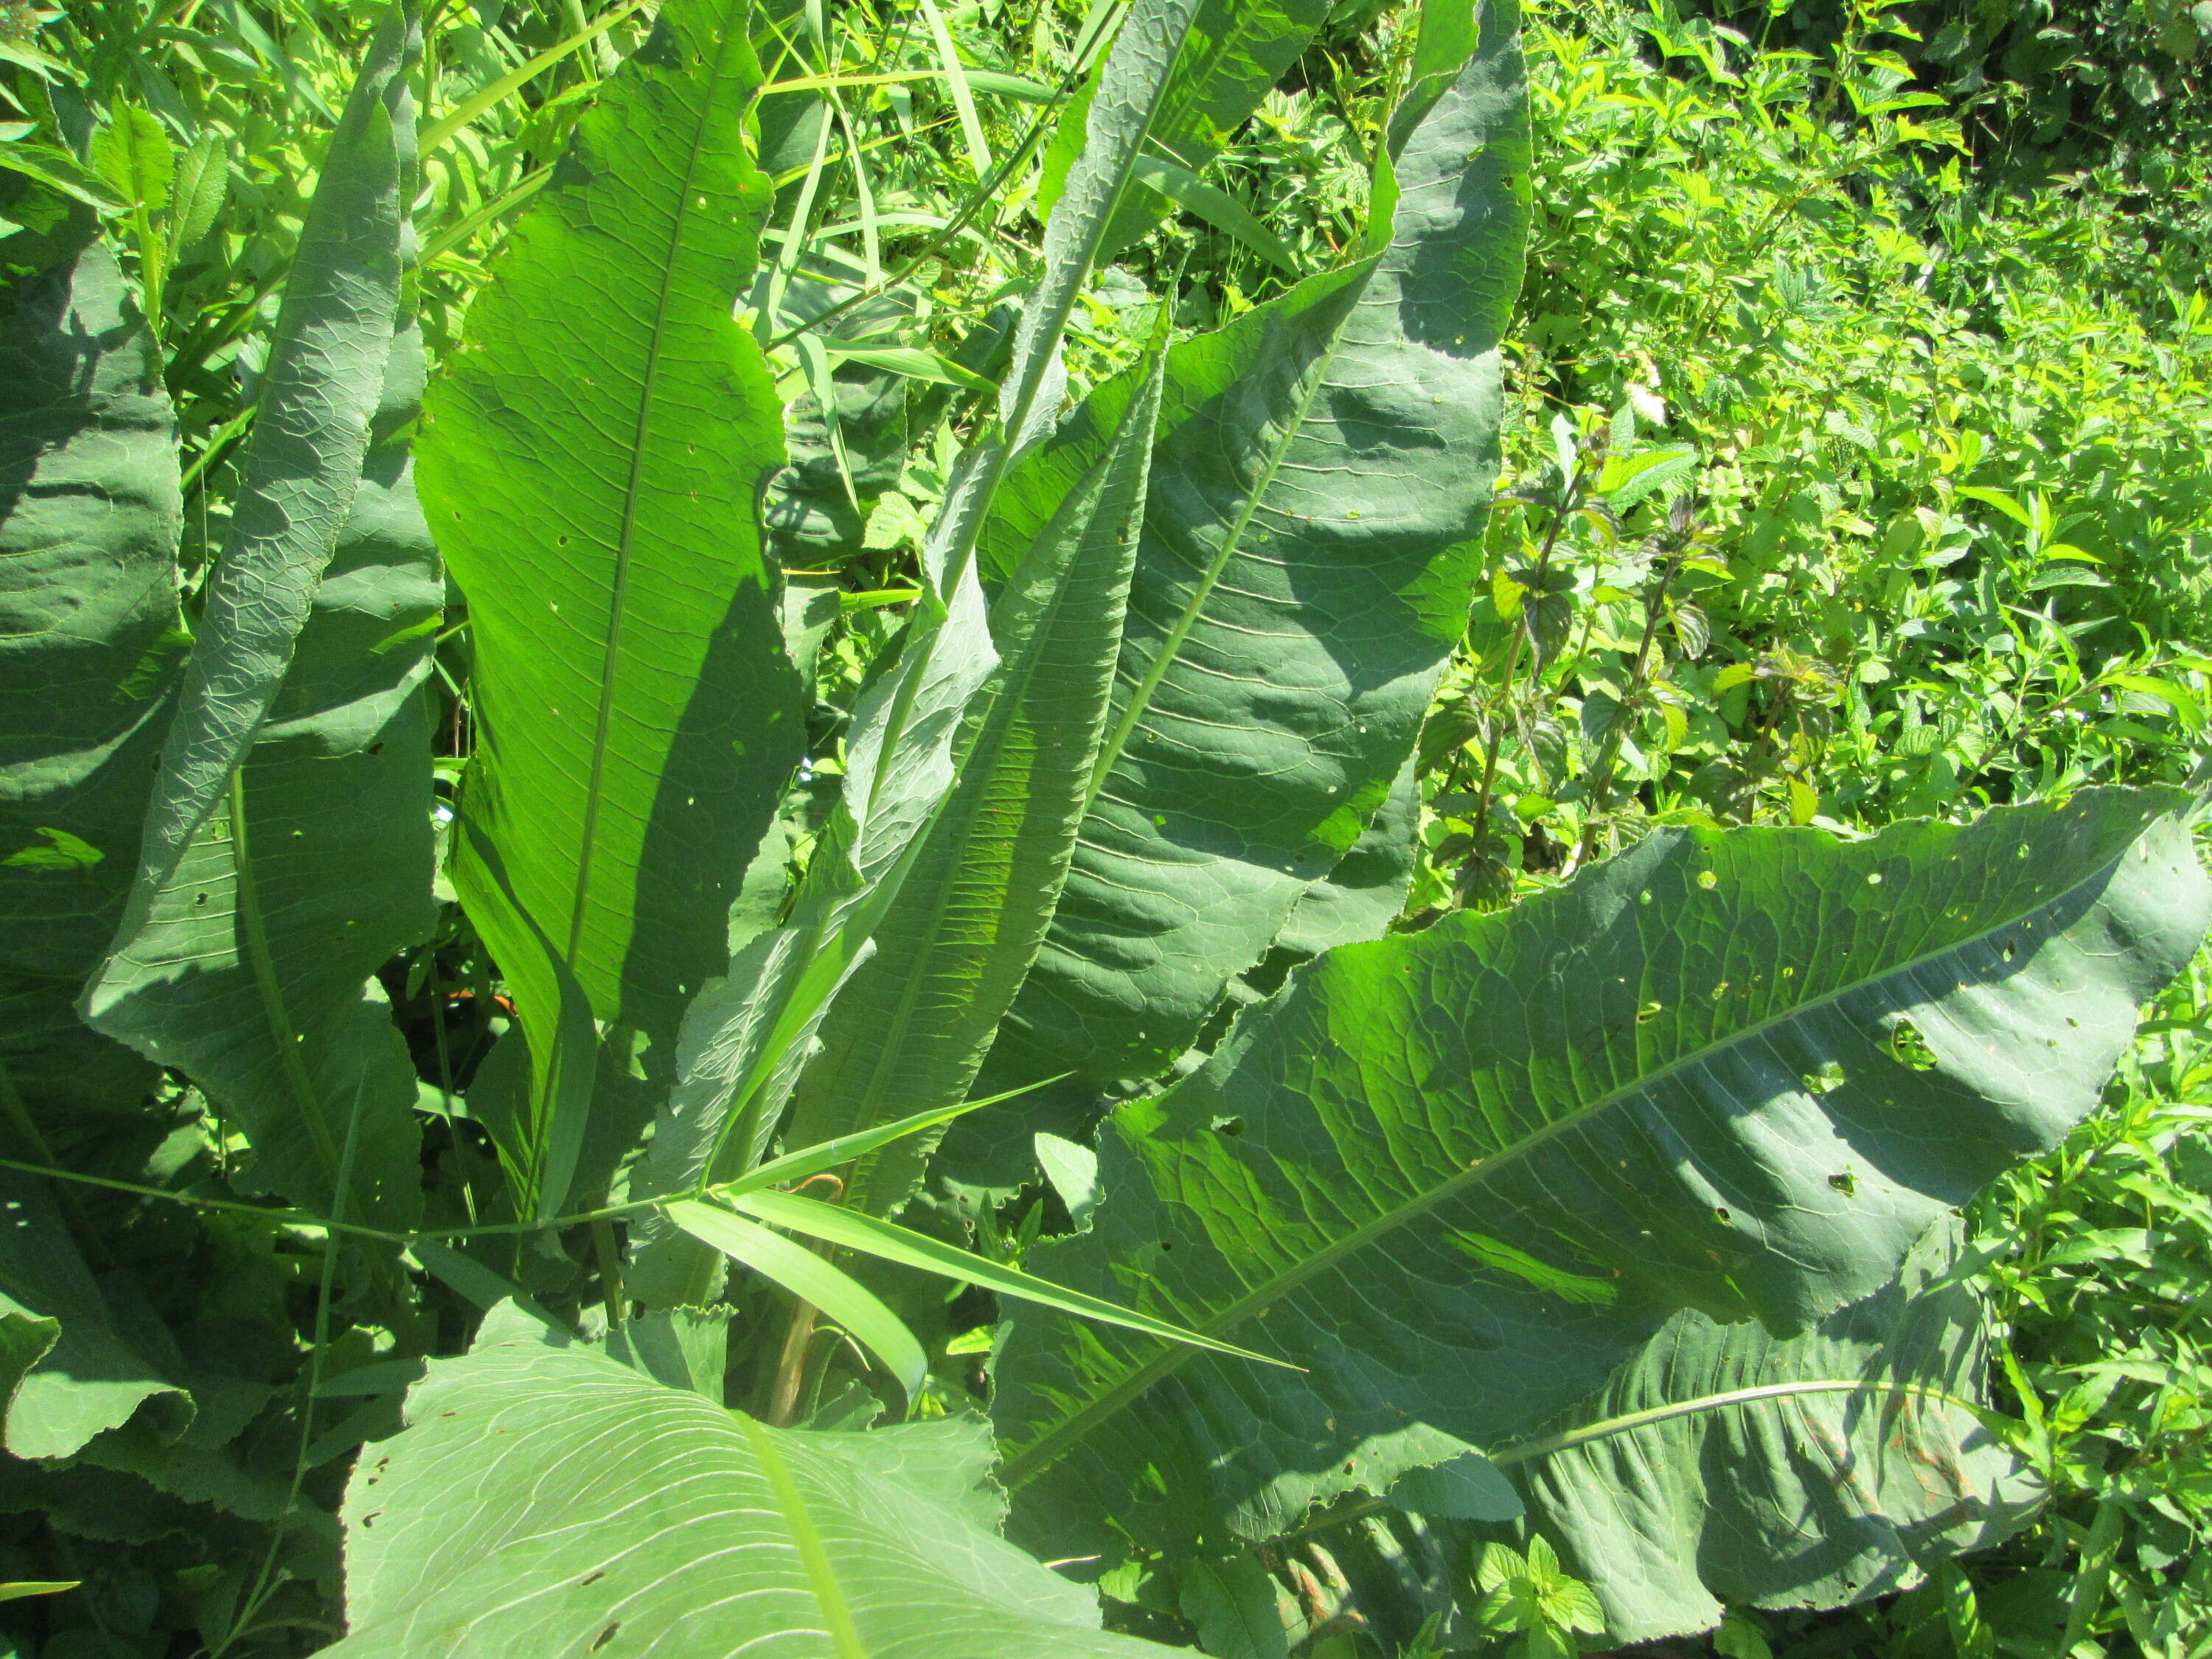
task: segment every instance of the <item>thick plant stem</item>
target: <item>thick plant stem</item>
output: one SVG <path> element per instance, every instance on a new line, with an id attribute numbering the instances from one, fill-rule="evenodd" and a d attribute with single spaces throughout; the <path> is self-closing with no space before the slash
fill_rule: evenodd
<path id="1" fill-rule="evenodd" d="M 795 1419 L 805 1370 L 805 1363 L 818 1316 L 813 1305 L 802 1302 L 795 1304 L 785 1333 L 763 1419 L 775 1426 L 789 1426 Z"/>
<path id="2" fill-rule="evenodd" d="M 1687 544 L 1672 555 L 1646 602 L 1646 616 L 1626 696 L 1612 728 L 1607 733 L 1598 762 L 1593 769 L 1594 783 L 1585 810 L 1583 830 L 1570 868 L 1578 866 L 1590 857 L 1602 827 L 1602 817 L 1610 805 L 1618 757 L 1627 720 L 1650 681 L 1652 656 L 1659 618 L 1664 611 L 1668 592 L 1687 554 Z"/>
<path id="3" fill-rule="evenodd" d="M 601 1280 L 602 1297 L 611 1331 L 619 1329 L 625 1322 L 621 1255 L 611 1220 L 601 1216 L 590 1223 L 590 1231 Z"/>

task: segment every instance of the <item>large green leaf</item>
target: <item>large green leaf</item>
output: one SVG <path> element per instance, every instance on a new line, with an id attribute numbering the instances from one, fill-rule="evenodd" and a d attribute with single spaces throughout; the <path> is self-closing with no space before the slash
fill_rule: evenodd
<path id="1" fill-rule="evenodd" d="M 76 1455 L 96 1437 L 129 1423 L 143 1410 L 158 1417 L 171 1435 L 190 1420 L 192 1406 L 184 1390 L 115 1326 L 111 1310 L 73 1242 L 63 1216 L 35 1178 L 0 1170 L 0 1444 L 18 1458 L 59 1458 Z M 18 1375 L 7 1378 L 5 1367 L 21 1365 Z"/>
<path id="2" fill-rule="evenodd" d="M 5 1291 L 0 1291 L 0 1445 L 3 1445 L 9 1417 L 27 1374 L 55 1346 L 60 1331 L 58 1321 L 17 1303 Z"/>
<path id="3" fill-rule="evenodd" d="M 823 1018 L 841 988 L 872 949 L 872 933 L 896 891 L 907 861 L 952 781 L 950 753 L 967 702 L 995 665 L 973 571 L 959 581 L 935 630 L 908 640 L 893 669 L 865 690 L 855 710 L 842 793 L 811 855 L 788 922 L 745 942 L 731 956 L 727 975 L 708 981 L 685 1016 L 677 1054 L 678 1079 L 641 1164 L 644 1189 L 665 1194 L 739 1176 L 763 1158 Z M 653 1213 L 633 1228 L 632 1294 L 659 1306 L 698 1305 L 712 1298 L 722 1260 Z"/>
<path id="4" fill-rule="evenodd" d="M 380 23 L 322 165 L 285 288 L 230 533 L 208 585 L 147 814 L 138 872 L 112 951 L 119 958 L 147 927 L 268 716 L 356 493 L 399 322 L 407 191 L 412 176 L 414 114 L 409 76 L 420 52 L 419 21 L 408 0 L 396 0 Z M 132 969 L 114 964 L 125 982 Z"/>
<path id="5" fill-rule="evenodd" d="M 796 1145 L 812 1145 L 897 1115 L 960 1102 L 1048 926 L 1085 811 L 1109 706 L 1144 495 L 1164 360 L 1157 352 L 1148 386 L 1097 466 L 1072 490 L 999 594 L 990 617 L 1001 666 L 972 701 L 953 755 L 957 780 L 875 936 L 877 950 L 842 991 L 821 1030 L 822 1050 L 800 1079 L 789 1136 Z M 878 1212 L 896 1206 L 918 1177 L 927 1146 L 908 1139 L 884 1149 L 848 1182 L 846 1202 Z"/>
<path id="6" fill-rule="evenodd" d="M 1777 1339 L 1756 1321 L 1723 1325 L 1693 1310 L 1680 1312 L 1596 1394 L 1528 1439 L 1494 1454 L 1528 1504 L 1528 1525 L 1562 1550 L 1570 1570 L 1591 1583 L 1605 1608 L 1610 1639 L 1625 1644 L 1712 1627 L 1728 1606 L 1832 1607 L 1910 1587 L 1933 1558 L 1988 1544 L 2012 1527 L 2039 1496 L 2010 1453 L 1981 1426 L 1989 1366 L 1985 1309 L 1971 1282 L 1937 1283 L 1956 1261 L 1955 1228 L 1940 1224 L 1909 1259 L 1899 1279 L 1796 1338 Z"/>
<path id="7" fill-rule="evenodd" d="M 1462 623 L 1494 471 L 1500 404 L 1498 343 L 1522 270 L 1527 155 L 1525 94 L 1511 0 L 1485 7 L 1482 49 L 1412 131 L 1395 163 L 1399 191 L 1386 248 L 1173 351 L 1103 775 L 1052 928 L 983 1075 L 991 1091 L 1071 1070 L 1091 1083 L 1153 1074 L 1189 1045 L 1231 978 L 1259 961 L 1312 883 L 1328 875 L 1374 818 L 1412 747 L 1425 704 Z M 1041 520 L 1107 440 L 1135 387 L 1126 379 L 1101 388 L 1017 474 L 983 542 L 987 568 L 1008 570 Z"/>
<path id="8" fill-rule="evenodd" d="M 804 744 L 799 684 L 781 646 L 778 574 L 763 552 L 754 507 L 763 477 L 783 461 L 781 412 L 761 350 L 732 313 L 753 268 L 769 186 L 747 151 L 745 109 L 761 74 L 746 36 L 745 0 L 682 0 L 664 9 L 653 35 L 608 82 L 468 316 L 469 343 L 431 392 L 418 454 L 430 520 L 469 604 L 479 742 L 465 787 L 455 883 L 514 990 L 546 1097 L 567 971 L 597 1015 L 672 1041 L 684 1000 L 726 961 L 726 913 Z"/>
<path id="9" fill-rule="evenodd" d="M 1353 1499 L 1319 1528 L 1320 1540 L 1351 1582 L 1351 1599 L 1380 1638 L 1406 1643 L 1433 1617 L 1449 1646 L 1474 1638 L 1453 1590 L 1486 1539 L 1542 1536 L 1598 1594 L 1609 1646 L 1712 1627 L 1728 1606 L 1832 1607 L 1908 1589 L 1939 1557 L 1992 1543 L 2043 1498 L 2039 1486 L 1980 1420 L 1989 1407 L 1988 1314 L 1979 1286 L 1960 1272 L 1960 1226 L 1945 1222 L 1917 1245 L 1899 1279 L 1798 1337 L 1778 1340 L 1755 1322 L 1722 1325 L 1691 1310 L 1676 1314 L 1597 1391 L 1528 1437 L 1498 1450 L 1496 1479 L 1517 1487 L 1527 1511 L 1518 1528 L 1480 1527 L 1399 1508 L 1433 1472 L 1415 1471 L 1385 1503 Z"/>
<path id="10" fill-rule="evenodd" d="M 1202 173 L 1304 52 L 1331 9 L 1328 0 L 1203 0 L 1176 60 L 1165 100 L 1148 145 L 1193 174 Z M 1064 113 L 1045 158 L 1043 194 L 1048 205 L 1054 200 L 1083 142 L 1085 117 L 1095 90 L 1095 81 L 1080 90 Z M 1174 203 L 1158 189 L 1129 191 L 1114 216 L 1102 252 L 1109 257 L 1143 235 L 1170 210 Z"/>
<path id="11" fill-rule="evenodd" d="M 55 1105 L 49 1125 L 135 1109 L 151 1071 L 137 1055 L 84 1028 L 73 1004 L 113 933 L 131 881 L 144 810 L 185 641 L 179 630 L 175 554 L 182 517 L 173 416 L 150 337 L 111 253 L 95 240 L 88 215 L 49 241 L 25 231 L 3 244 L 11 270 L 0 313 L 0 1060 L 28 1106 Z"/>
<path id="12" fill-rule="evenodd" d="M 776 1431 L 584 1349 L 550 1346 L 499 1324 L 465 1358 L 437 1363 L 409 1399 L 410 1428 L 364 1454 L 346 1497 L 349 1637 L 328 1650 L 335 1659 L 439 1659 L 587 1653 L 611 1659 L 679 1654 L 693 1659 L 770 1652 L 796 1659 L 1136 1659 L 1161 1649 L 1098 1632 L 1095 1597 L 1029 1560 L 994 1535 L 999 1504 L 987 1483 L 989 1438 L 981 1425 L 951 1419 L 860 1435 Z"/>
<path id="13" fill-rule="evenodd" d="M 1304 891 L 1273 945 L 1291 960 L 1310 957 L 1334 946 L 1380 938 L 1403 910 L 1419 848 L 1417 836 L 1421 804 L 1419 769 L 1416 757 L 1409 756 L 1373 820 L 1326 878 Z"/>
<path id="14" fill-rule="evenodd" d="M 374 360 L 374 403 L 349 489 L 317 474 L 315 501 L 344 501 L 335 533 L 310 547 L 304 532 L 283 544 L 283 584 L 310 567 L 316 580 L 276 685 L 256 685 L 259 718 L 240 764 L 84 1000 L 87 1018 L 101 1030 L 193 1077 L 253 1147 L 244 1184 L 360 1221 L 404 1228 L 420 1214 L 415 1071 L 373 974 L 398 949 L 427 937 L 434 926 L 428 720 L 415 690 L 426 675 L 443 597 L 437 559 L 414 489 L 405 433 L 417 414 L 427 365 L 419 331 L 398 309 L 382 314 L 348 295 L 383 282 L 382 261 L 412 258 L 398 207 L 414 167 L 413 108 L 404 84 L 418 48 L 411 12 L 401 9 L 385 23 L 349 106 L 360 134 L 325 165 L 321 187 L 336 203 L 316 209 L 300 259 L 339 297 L 301 289 L 301 340 L 338 335 L 349 353 L 332 368 L 305 346 L 261 418 L 283 420 L 308 409 L 350 414 L 358 374 Z M 223 685 L 244 652 L 276 650 L 275 617 L 256 613 L 246 643 L 225 617 L 205 621 L 192 659 Z M 337 452 L 311 446 L 249 475 L 250 513 L 278 512 Z M 391 191 L 391 212 L 364 232 L 323 216 L 366 210 L 358 192 Z M 234 541 L 225 567 L 243 572 L 277 554 Z M 380 313 L 387 333 L 380 354 L 353 336 Z M 227 708 L 207 718 L 207 744 L 235 712 Z M 359 234 L 366 240 L 349 249 L 331 239 Z"/>
<path id="15" fill-rule="evenodd" d="M 415 1071 L 374 972 L 398 951 L 434 929 L 429 744 L 426 711 L 419 695 L 443 598 L 437 560 L 414 494 L 404 433 L 416 411 L 425 367 L 421 339 L 410 324 L 395 341 L 363 478 L 301 632 L 281 693 L 222 807 L 203 825 L 144 927 L 112 961 L 88 1006 L 100 1029 L 191 1076 L 246 1134 L 254 1153 L 241 1182 L 326 1211 L 336 1200 L 344 1168 L 346 1217 L 389 1228 L 411 1225 L 420 1209 Z"/>
<path id="16" fill-rule="evenodd" d="M 1049 428 L 1065 384 L 1059 357 L 1062 332 L 1158 102 L 1195 0 L 1138 0 L 1109 58 L 1085 149 L 1043 235 L 1042 270 L 1018 318 L 995 427 L 963 453 L 921 554 L 925 590 L 896 659 L 864 691 L 854 710 L 842 793 L 785 927 L 746 943 L 688 1010 L 678 1048 L 678 1084 L 656 1131 L 644 1170 L 653 1191 L 735 1176 L 763 1157 L 826 1010 L 873 945 L 873 933 L 927 844 L 926 832 L 954 783 L 953 748 L 969 700 L 997 666 L 975 554 L 978 538 L 1011 463 Z M 705 1299 L 720 1262 L 655 1219 L 639 1227 L 637 1293 L 678 1306 Z"/>
<path id="17" fill-rule="evenodd" d="M 1999 809 L 1966 828 L 1914 821 L 1850 844 L 1816 830 L 1659 831 L 1630 852 L 1504 915 L 1453 915 L 1424 933 L 1328 951 L 1242 1021 L 1202 1068 L 1159 1097 L 1122 1108 L 1102 1152 L 1103 1200 L 1088 1233 L 1036 1253 L 1039 1275 L 1098 1294 L 1149 1292 L 1153 1313 L 1310 1367 L 1303 1376 L 1023 1316 L 997 1369 L 1006 1475 L 1031 1536 L 1097 1540 L 1102 1511 L 1139 1536 L 1171 1539 L 1211 1516 L 1257 1537 L 1351 1486 L 1382 1492 L 1401 1469 L 1458 1443 L 1486 1452 L 1523 1440 L 1587 1395 L 1683 1309 L 1790 1334 L 1882 1288 L 1929 1226 L 2011 1160 L 2052 1145 L 2092 1106 L 2145 998 L 2191 957 L 2212 910 L 2173 791 L 2097 790 L 2063 805 Z"/>

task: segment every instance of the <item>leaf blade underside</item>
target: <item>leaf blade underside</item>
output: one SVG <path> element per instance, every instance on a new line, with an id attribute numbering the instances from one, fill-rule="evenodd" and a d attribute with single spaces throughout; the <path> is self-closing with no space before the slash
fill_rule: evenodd
<path id="1" fill-rule="evenodd" d="M 975 1493 L 988 1468 L 988 1437 L 976 1424 L 945 1421 L 852 1435 L 774 1430 L 583 1349 L 516 1339 L 489 1332 L 466 1358 L 437 1362 L 410 1399 L 410 1428 L 364 1455 L 346 1499 L 349 1636 L 329 1650 L 338 1659 L 484 1659 L 524 1652 L 588 1651 L 611 1659 L 679 1652 L 707 1658 L 773 1648 L 811 1659 L 1000 1659 L 1013 1652 L 1053 1659 L 1139 1659 L 1160 1649 L 1097 1631 L 1095 1597 L 1027 1559 L 979 1522 Z"/>
<path id="2" fill-rule="evenodd" d="M 1233 1371 L 1203 1357 L 1024 1318 L 1000 1361 L 998 1413 L 1018 1504 L 1040 1535 L 1095 1530 L 1096 1492 L 1131 1488 L 1141 1459 L 1210 1472 L 1194 1503 L 1261 1536 L 1321 1500 L 1431 1455 L 1410 1430 L 1486 1450 L 1521 1438 L 1584 1395 L 1683 1307 L 1790 1333 L 1881 1289 L 1926 1229 L 2012 1159 L 2051 1145 L 2092 1106 L 2144 997 L 2189 957 L 2212 911 L 2172 792 L 2099 791 L 2061 807 L 2003 808 L 1965 828 L 1911 822 L 1849 846 L 1816 831 L 1658 832 L 1633 850 L 1500 917 L 1453 916 L 1423 933 L 1328 951 L 1241 1023 L 1204 1067 L 1156 1099 L 1123 1108 L 1102 1152 L 1103 1201 L 1088 1234 L 1039 1252 L 1040 1273 L 1091 1291 L 1146 1285 L 1160 1316 L 1297 1360 L 1312 1376 Z M 1119 1515 L 1138 1534 L 1174 1535 L 1188 1519 L 1170 1499 L 1133 1499 Z"/>

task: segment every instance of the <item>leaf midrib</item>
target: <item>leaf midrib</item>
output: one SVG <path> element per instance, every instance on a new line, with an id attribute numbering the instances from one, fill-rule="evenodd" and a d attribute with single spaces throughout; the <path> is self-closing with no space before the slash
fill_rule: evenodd
<path id="1" fill-rule="evenodd" d="M 577 966 L 590 899 L 606 770 L 610 757 L 615 702 L 646 457 L 646 437 L 654 417 L 659 379 L 665 356 L 676 272 L 694 205 L 694 181 L 715 111 L 716 93 L 726 77 L 733 38 L 742 41 L 742 33 L 725 28 L 711 73 L 701 92 L 693 141 L 689 144 L 669 241 L 669 255 L 661 264 L 645 369 L 641 379 L 616 543 L 616 562 L 603 659 L 565 961 L 573 972 Z"/>
<path id="2" fill-rule="evenodd" d="M 1675 1419 L 1772 1400 L 1807 1395 L 1877 1393 L 1923 1399 L 1980 1415 L 1974 1403 L 1936 1386 L 1896 1379 L 1818 1378 L 1762 1384 L 1698 1396 L 1602 1419 L 1555 1435 L 1491 1451 L 1486 1455 L 1492 1464 L 1502 1467 L 1546 1457 Z"/>
<path id="3" fill-rule="evenodd" d="M 1268 454 L 1263 472 L 1245 498 L 1235 520 L 1136 687 L 1121 719 L 1099 750 L 1084 804 L 1085 817 L 1093 810 L 1128 740 L 1181 652 L 1231 559 L 1241 550 L 1242 539 L 1260 505 L 1270 490 L 1290 448 L 1305 429 L 1315 400 L 1331 372 L 1351 316 L 1358 313 L 1357 301 L 1331 333 L 1326 351 L 1307 381 L 1293 419 L 1283 423 L 1280 437 Z"/>
<path id="4" fill-rule="evenodd" d="M 955 768 L 963 784 L 947 805 L 967 798 L 941 866 L 915 971 L 906 975 L 884 1041 L 879 1045 L 860 1102 L 856 1121 L 863 1127 L 875 1123 L 884 1094 L 904 1054 L 906 1033 L 926 985 L 933 977 L 930 966 L 944 944 L 945 921 L 956 890 L 957 873 L 967 866 L 969 854 L 984 831 L 991 779 L 996 775 L 1042 662 L 1074 576 L 1074 554 L 1071 554 L 1036 626 L 1017 676 L 994 690 L 974 746 Z M 1020 840 L 1018 825 L 1000 836 L 1011 845 Z M 997 894 L 1002 915 L 1012 890 Z M 942 1103 L 932 1101 L 913 1109 L 921 1110 Z M 1111 465 L 1115 453 L 1111 451 L 1101 466 Z M 972 791 L 964 787 L 971 775 L 976 781 Z"/>
<path id="5" fill-rule="evenodd" d="M 754 1452 L 787 1526 L 839 1659 L 869 1659 L 854 1623 L 850 1605 L 804 1497 L 768 1430 L 740 1413 L 732 1414 Z"/>
<path id="6" fill-rule="evenodd" d="M 860 1122 L 872 1124 L 903 1047 L 904 1035 L 929 975 L 927 964 L 943 943 L 944 924 L 957 885 L 952 876 L 966 866 L 969 854 L 986 830 L 988 779 L 997 772 L 1044 665 L 1076 581 L 1078 562 L 1115 481 L 1115 469 L 1126 463 L 1127 435 L 1118 432 L 1094 474 L 1097 496 L 1089 507 L 1089 520 L 1063 561 L 1050 596 L 1033 623 L 1028 647 L 1016 665 L 1017 674 L 996 690 L 973 748 L 956 769 L 964 781 L 980 759 L 988 763 L 981 775 L 983 785 L 969 795 L 943 866 L 947 873 L 933 897 L 918 971 L 908 975 L 885 1041 L 880 1045 L 862 1097 Z M 1022 838 L 1018 823 L 1000 837 L 1016 847 Z M 1136 420 L 1145 400 L 1142 394 L 1123 419 Z M 1012 887 L 999 895 L 1002 916 Z M 1130 526 L 1123 534 L 1140 534 L 1140 526 Z M 1150 422 L 1141 441 L 1149 447 Z M 1141 500 L 1145 479 L 1140 477 L 1137 487 Z"/>
<path id="7" fill-rule="evenodd" d="M 1308 1258 L 1261 1283 L 1209 1317 L 1185 1322 L 1187 1329 L 1216 1339 L 1340 1261 L 1403 1227 L 1631 1097 L 1650 1092 L 1668 1078 L 1875 985 L 1899 979 L 2013 927 L 2111 872 L 2127 851 L 2124 847 L 2076 882 L 1969 935 L 1776 1013 L 1721 1040 L 1699 1046 L 1538 1128 L 1516 1144 L 1476 1162 L 1432 1188 L 1382 1213 Z M 1008 1490 L 1030 1480 L 1072 1449 L 1092 1424 L 1112 1416 L 1200 1351 L 1176 1346 L 1156 1356 L 1000 1466 L 999 1480 Z"/>
<path id="8" fill-rule="evenodd" d="M 278 1052 L 278 1067 L 326 1178 L 337 1181 L 341 1160 L 317 1093 L 307 1073 L 282 980 L 276 971 L 260 897 L 258 872 L 252 860 L 246 811 L 245 777 L 250 755 L 232 771 L 228 787 L 234 895 L 245 956 L 270 1036 Z M 343 1194 L 334 1194 L 334 1203 L 343 1212 Z"/>

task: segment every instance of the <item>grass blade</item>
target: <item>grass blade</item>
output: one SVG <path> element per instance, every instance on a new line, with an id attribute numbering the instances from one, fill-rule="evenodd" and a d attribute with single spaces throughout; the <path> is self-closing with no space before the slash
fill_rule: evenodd
<path id="1" fill-rule="evenodd" d="M 422 130 L 420 141 L 421 154 L 427 155 L 435 152 L 459 131 L 577 50 L 596 40 L 637 11 L 645 0 L 624 0 L 586 27 L 484 86 Z"/>
<path id="2" fill-rule="evenodd" d="M 915 1398 L 927 1376 L 927 1357 L 909 1329 L 874 1293 L 815 1252 L 771 1231 L 720 1209 L 690 1200 L 668 1205 L 666 1212 L 684 1232 L 774 1281 L 799 1299 L 828 1315 L 876 1356 L 899 1382 L 909 1401 Z"/>
<path id="3" fill-rule="evenodd" d="M 1275 1367 L 1286 1363 L 1187 1330 L 1170 1322 L 1050 1283 L 884 1220 L 787 1193 L 754 1192 L 731 1198 L 732 1206 L 759 1220 L 905 1267 L 965 1282 L 1071 1315 L 1129 1328 L 1174 1343 L 1188 1345 Z"/>
<path id="4" fill-rule="evenodd" d="M 978 184 L 986 180 L 993 169 L 992 152 L 975 102 L 966 71 L 942 15 L 934 0 L 921 0 L 941 62 L 947 87 L 959 116 L 963 138 Z"/>
<path id="5" fill-rule="evenodd" d="M 1186 167 L 1155 156 L 1138 157 L 1134 177 L 1174 204 L 1240 240 L 1285 271 L 1297 275 L 1297 259 L 1288 246 L 1234 197 L 1202 179 Z"/>

